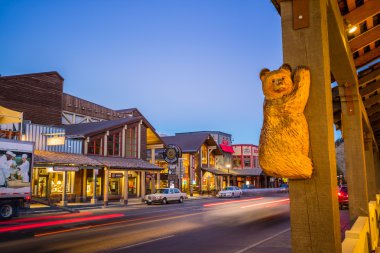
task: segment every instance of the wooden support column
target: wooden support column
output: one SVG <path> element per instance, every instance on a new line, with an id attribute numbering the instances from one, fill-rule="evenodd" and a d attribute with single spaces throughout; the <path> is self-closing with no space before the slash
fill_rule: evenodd
<path id="1" fill-rule="evenodd" d="M 373 145 L 372 139 L 371 136 L 369 136 L 365 135 L 364 141 L 365 145 L 365 157 L 366 167 L 367 183 L 368 201 L 376 201 L 377 188 L 376 187 L 376 177 L 374 160 Z"/>
<path id="2" fill-rule="evenodd" d="M 293 1 L 281 1 L 281 7 L 284 62 L 290 64 L 293 68 L 300 65 L 305 65 L 309 67 L 311 72 L 311 83 L 309 99 L 304 112 L 309 125 L 310 143 L 310 156 L 313 162 L 314 171 L 311 179 L 303 180 L 289 180 L 290 190 L 290 204 L 292 253 L 299 253 L 325 252 L 334 253 L 341 253 L 340 220 L 336 192 L 337 186 L 333 122 L 333 117 L 329 57 L 326 0 L 308 1 L 309 7 L 307 13 L 298 13 L 296 18 L 309 18 L 309 27 L 295 30 L 293 28 Z"/>
<path id="3" fill-rule="evenodd" d="M 374 166 L 376 177 L 376 193 L 379 194 L 380 194 L 380 159 L 379 152 L 376 150 L 375 149 L 374 156 Z"/>
<path id="4" fill-rule="evenodd" d="M 188 170 L 189 176 L 189 190 L 190 196 L 193 196 L 193 186 L 194 174 L 194 170 L 195 166 L 194 161 L 195 161 L 194 156 L 192 153 L 190 156 L 189 154 L 189 160 L 190 158 L 189 165 L 189 172 Z"/>
<path id="5" fill-rule="evenodd" d="M 87 198 L 87 169 L 83 169 L 82 172 L 83 170 L 82 185 L 82 202 L 86 202 Z"/>
<path id="6" fill-rule="evenodd" d="M 151 188 L 152 194 L 156 192 L 156 185 L 155 174 L 153 171 L 151 174 L 150 172 L 151 178 L 151 186 L 152 184 Z"/>
<path id="7" fill-rule="evenodd" d="M 109 184 L 109 170 L 106 166 L 104 169 L 104 191 L 103 196 L 104 206 L 107 206 L 108 204 L 108 200 Z"/>
<path id="8" fill-rule="evenodd" d="M 60 204 L 63 206 L 67 206 L 67 200 L 66 196 L 67 188 L 67 171 L 64 171 L 63 174 L 63 183 L 62 181 L 63 187 L 62 196 L 62 200 Z"/>
<path id="9" fill-rule="evenodd" d="M 357 91 L 356 87 L 352 85 L 347 84 L 344 86 L 339 86 L 339 95 L 341 100 L 342 134 L 344 141 L 344 152 L 346 168 L 346 178 L 348 187 L 350 208 L 349 209 L 351 220 L 355 220 L 358 216 L 368 216 L 368 198 L 366 168 L 366 159 L 364 149 L 364 134 L 362 113 L 359 100 L 361 98 Z"/>
<path id="10" fill-rule="evenodd" d="M 158 172 L 157 175 L 157 183 L 156 181 L 157 184 L 156 188 L 159 189 L 160 187 L 160 172 Z"/>
<path id="11" fill-rule="evenodd" d="M 97 204 L 97 174 L 99 170 L 97 169 L 93 169 L 93 195 L 91 201 L 92 204 Z"/>
<path id="12" fill-rule="evenodd" d="M 145 175 L 145 171 L 141 171 L 141 184 L 140 182 L 141 190 L 141 199 L 144 199 L 146 192 L 146 185 L 145 181 L 146 181 Z"/>
<path id="13" fill-rule="evenodd" d="M 124 180 L 123 185 L 123 200 L 122 198 L 121 202 L 126 205 L 128 204 L 128 171 L 124 171 L 123 174 L 124 174 L 123 176 Z"/>

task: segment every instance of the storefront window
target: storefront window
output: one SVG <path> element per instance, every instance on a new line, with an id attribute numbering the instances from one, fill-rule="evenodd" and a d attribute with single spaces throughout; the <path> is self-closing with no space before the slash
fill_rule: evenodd
<path id="1" fill-rule="evenodd" d="M 93 178 L 87 178 L 87 196 L 93 196 L 94 191 Z M 96 195 L 99 196 L 101 195 L 101 179 L 102 178 L 98 177 L 96 179 Z"/>
<path id="2" fill-rule="evenodd" d="M 109 191 L 110 195 L 121 195 L 121 178 L 110 178 L 109 181 Z"/>
<path id="3" fill-rule="evenodd" d="M 251 167 L 251 161 L 250 156 L 244 156 L 243 160 L 244 158 L 244 166 L 245 168 L 250 167 Z"/>
<path id="4" fill-rule="evenodd" d="M 121 137 L 121 132 L 114 132 L 116 133 L 111 133 L 107 138 L 107 155 L 110 156 L 120 156 Z"/>
<path id="5" fill-rule="evenodd" d="M 241 166 L 241 156 L 233 156 L 233 168 L 240 168 Z"/>
<path id="6" fill-rule="evenodd" d="M 50 175 L 51 179 L 50 183 L 51 191 L 52 194 L 58 193 L 62 193 L 63 191 L 64 186 L 63 181 L 64 173 L 60 172 L 51 172 Z M 72 193 L 74 185 L 73 186 L 74 178 L 74 173 L 76 172 L 67 172 L 66 192 L 68 193 Z"/>
<path id="7" fill-rule="evenodd" d="M 215 167 L 215 156 L 212 154 L 211 153 L 209 158 L 210 160 L 210 165 L 211 167 Z"/>
<path id="8" fill-rule="evenodd" d="M 137 145 L 138 147 L 137 140 L 138 130 L 135 126 L 134 128 L 130 128 L 126 130 L 126 156 L 130 158 L 137 158 Z"/>
<path id="9" fill-rule="evenodd" d="M 202 164 L 207 164 L 207 154 L 208 154 L 206 145 L 202 145 L 201 151 L 202 153 Z"/>
<path id="10" fill-rule="evenodd" d="M 88 143 L 88 148 L 87 152 L 88 154 L 101 155 L 102 153 L 102 139 L 104 139 L 100 136 L 96 137 L 90 138 L 90 141 Z"/>

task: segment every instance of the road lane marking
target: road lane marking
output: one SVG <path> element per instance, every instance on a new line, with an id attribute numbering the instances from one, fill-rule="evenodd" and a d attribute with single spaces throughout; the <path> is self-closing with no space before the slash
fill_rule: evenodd
<path id="1" fill-rule="evenodd" d="M 125 249 L 134 247 L 149 243 L 165 239 L 170 238 L 176 236 L 174 235 L 171 235 L 167 236 L 154 239 L 139 243 L 130 245 L 128 246 L 122 247 L 115 250 L 118 250 Z"/>
<path id="2" fill-rule="evenodd" d="M 247 247 L 235 252 L 236 253 L 242 253 L 259 245 L 276 237 L 280 235 L 289 231 L 290 231 L 290 228 L 289 228 L 287 229 L 286 229 L 276 234 L 265 239 L 251 245 Z"/>

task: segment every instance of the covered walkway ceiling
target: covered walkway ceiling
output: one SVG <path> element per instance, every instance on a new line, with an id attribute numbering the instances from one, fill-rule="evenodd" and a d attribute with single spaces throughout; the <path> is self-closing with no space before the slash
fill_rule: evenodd
<path id="1" fill-rule="evenodd" d="M 339 7 L 343 22 L 347 29 L 347 38 L 351 52 L 351 56 L 356 69 L 360 69 L 357 76 L 359 85 L 359 91 L 363 101 L 374 136 L 378 147 L 380 146 L 380 60 L 380 0 L 336 0 Z M 341 130 L 341 106 L 338 88 L 336 86 L 333 90 L 334 112 L 334 122 L 337 128 Z M 281 15 L 280 0 L 272 0 L 273 5 Z M 348 30 L 350 26 L 357 26 L 357 30 L 353 33 L 349 35 Z"/>

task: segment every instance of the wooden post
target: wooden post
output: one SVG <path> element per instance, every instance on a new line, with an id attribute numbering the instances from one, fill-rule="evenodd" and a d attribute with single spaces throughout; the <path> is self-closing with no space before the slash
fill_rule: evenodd
<path id="1" fill-rule="evenodd" d="M 368 201 L 376 201 L 377 188 L 376 187 L 376 177 L 374 160 L 373 145 L 373 139 L 369 136 L 365 136 L 364 140 L 365 146 L 365 155 L 366 165 L 367 185 L 368 197 Z"/>
<path id="2" fill-rule="evenodd" d="M 62 197 L 61 205 L 63 206 L 67 206 L 66 194 L 67 190 L 67 171 L 64 171 L 63 174 L 63 183 L 62 181 L 63 186 Z"/>
<path id="3" fill-rule="evenodd" d="M 83 170 L 83 177 L 82 181 L 83 179 L 82 186 L 82 202 L 86 202 L 87 198 L 87 169 L 83 169 L 82 172 Z"/>
<path id="4" fill-rule="evenodd" d="M 107 206 L 108 204 L 108 199 L 109 183 L 109 170 L 106 166 L 104 169 L 104 187 L 103 200 L 104 206 Z"/>
<path id="5" fill-rule="evenodd" d="M 290 204 L 292 251 L 296 253 L 329 252 L 341 252 L 340 223 L 336 192 L 337 186 L 335 152 L 334 142 L 333 119 L 329 57 L 326 0 L 309 1 L 308 13 L 298 13 L 297 18 L 309 18 L 309 27 L 295 30 L 293 28 L 293 1 L 281 1 L 281 7 L 284 63 L 288 63 L 293 67 L 304 65 L 309 66 L 311 73 L 311 83 L 309 99 L 304 112 L 309 125 L 310 143 L 310 155 L 313 162 L 314 172 L 311 179 L 303 180 L 289 180 L 290 190 Z"/>
<path id="6" fill-rule="evenodd" d="M 99 170 L 98 169 L 94 169 L 92 170 L 93 172 L 93 195 L 91 201 L 92 204 L 97 204 L 97 174 Z"/>
<path id="7" fill-rule="evenodd" d="M 128 171 L 124 171 L 124 175 L 123 175 L 124 180 L 123 185 L 124 186 L 123 189 L 123 204 L 127 205 L 128 203 Z"/>
<path id="8" fill-rule="evenodd" d="M 379 152 L 376 150 L 375 149 L 373 154 L 374 158 L 374 166 L 376 182 L 376 193 L 379 194 L 380 194 L 380 159 Z"/>
<path id="9" fill-rule="evenodd" d="M 146 182 L 145 171 L 141 171 L 141 199 L 143 200 L 145 196 L 146 192 Z"/>
<path id="10" fill-rule="evenodd" d="M 156 181 L 157 185 L 156 189 L 159 189 L 160 187 L 160 172 L 158 172 L 157 175 L 157 183 Z"/>
<path id="11" fill-rule="evenodd" d="M 368 210 L 368 196 L 366 170 L 366 159 L 364 149 L 364 138 L 362 114 L 359 98 L 360 100 L 361 98 L 355 86 L 347 84 L 344 86 L 339 86 L 339 94 L 341 102 L 342 128 L 343 129 L 342 134 L 344 141 L 344 150 L 346 169 L 346 177 L 349 193 L 349 200 L 350 206 L 349 211 L 351 220 L 355 220 L 357 217 L 362 215 L 367 216 Z"/>

